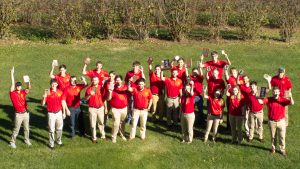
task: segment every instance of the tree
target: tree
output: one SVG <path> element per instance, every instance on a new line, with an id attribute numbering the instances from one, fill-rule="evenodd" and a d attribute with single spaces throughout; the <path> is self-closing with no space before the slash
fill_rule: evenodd
<path id="1" fill-rule="evenodd" d="M 171 35 L 172 39 L 179 42 L 185 38 L 187 33 L 191 31 L 196 22 L 197 14 L 196 16 L 197 12 L 198 0 L 159 0 L 157 4 L 167 25 Z"/>
<path id="2" fill-rule="evenodd" d="M 250 0 L 252 1 L 246 0 L 239 0 L 237 4 L 238 4 L 237 10 L 239 15 L 239 19 L 238 23 L 241 30 L 241 34 L 243 39 L 254 39 L 257 35 L 257 33 L 263 22 L 266 18 L 267 16 L 267 9 L 268 5 L 266 1 L 256 0 Z"/>
<path id="3" fill-rule="evenodd" d="M 16 18 L 16 4 L 14 0 L 1 0 L 0 3 L 0 38 L 3 38 L 8 35 L 10 28 L 10 27 L 12 23 Z"/>

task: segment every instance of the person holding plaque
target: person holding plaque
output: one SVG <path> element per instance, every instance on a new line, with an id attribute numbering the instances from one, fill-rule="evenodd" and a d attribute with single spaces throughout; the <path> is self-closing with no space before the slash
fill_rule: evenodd
<path id="1" fill-rule="evenodd" d="M 177 61 L 177 66 L 173 65 L 174 61 L 171 62 L 171 72 L 172 70 L 172 69 L 176 69 L 178 72 L 177 78 L 181 79 L 184 82 L 186 78 L 186 69 L 184 61 L 185 60 L 181 57 L 178 56 L 173 59 L 176 61 Z"/>
<path id="2" fill-rule="evenodd" d="M 281 97 L 280 94 L 280 88 L 274 85 L 273 90 L 273 96 L 264 99 L 264 104 L 266 104 L 268 108 L 268 113 L 269 125 L 271 133 L 271 142 L 272 146 L 271 150 L 271 154 L 275 153 L 276 144 L 277 136 L 279 139 L 279 143 L 280 153 L 284 156 L 288 155 L 287 154 L 285 148 L 286 147 L 285 142 L 286 132 L 285 113 L 285 107 L 289 105 L 293 105 L 294 101 L 291 92 L 289 99 Z"/>
<path id="3" fill-rule="evenodd" d="M 56 79 L 58 83 L 58 89 L 62 90 L 63 92 L 70 84 L 70 79 L 71 75 L 67 73 L 66 74 L 67 69 L 66 65 L 63 64 L 59 66 L 59 70 L 61 72 L 58 74 L 54 74 L 54 69 L 57 65 L 57 62 L 55 62 L 55 59 L 52 64 L 52 69 L 51 69 L 49 77 L 52 79 Z"/>
<path id="4" fill-rule="evenodd" d="M 10 94 L 10 98 L 14 108 L 15 113 L 15 117 L 14 128 L 12 133 L 11 140 L 9 146 L 12 148 L 16 148 L 16 139 L 18 135 L 20 128 L 23 122 L 24 132 L 24 141 L 28 146 L 32 145 L 29 138 L 29 117 L 30 119 L 29 113 L 27 109 L 27 104 L 26 97 L 29 92 L 31 88 L 30 81 L 27 82 L 27 87 L 26 89 L 22 89 L 22 83 L 20 82 L 16 82 L 15 84 L 14 71 L 14 66 L 11 70 L 11 86 L 9 94 Z"/>
<path id="5" fill-rule="evenodd" d="M 82 70 L 82 74 L 88 76 L 90 79 L 92 83 L 93 77 L 98 77 L 99 81 L 99 85 L 102 86 L 104 81 L 108 79 L 109 75 L 103 68 L 103 65 L 101 61 L 97 61 L 96 64 L 96 68 L 92 70 L 86 70 L 88 65 L 89 63 L 90 65 L 90 58 L 87 57 L 84 61 L 84 65 Z"/>
<path id="6" fill-rule="evenodd" d="M 263 137 L 263 101 L 259 98 L 262 98 L 258 95 L 262 95 L 258 93 L 258 91 L 257 82 L 253 81 L 251 83 L 250 81 L 251 91 L 251 92 L 248 97 L 249 98 L 250 108 L 250 130 L 248 140 L 248 142 L 252 142 L 254 136 L 255 126 L 255 122 L 257 119 L 257 132 L 259 136 L 259 140 L 260 142 L 264 142 Z"/>

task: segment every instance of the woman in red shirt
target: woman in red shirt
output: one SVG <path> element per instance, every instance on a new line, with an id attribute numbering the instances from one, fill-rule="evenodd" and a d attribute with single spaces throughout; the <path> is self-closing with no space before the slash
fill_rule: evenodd
<path id="1" fill-rule="evenodd" d="M 240 144 L 242 142 L 243 138 L 242 130 L 243 122 L 243 110 L 242 112 L 243 104 L 243 97 L 240 92 L 240 90 L 238 86 L 233 86 L 232 89 L 230 84 L 227 85 L 227 90 L 226 94 L 228 98 L 229 106 L 228 108 L 229 112 L 229 120 L 231 128 L 232 139 L 232 143 L 236 143 Z M 231 88 L 231 93 L 230 91 Z"/>
<path id="2" fill-rule="evenodd" d="M 185 142 L 188 144 L 192 143 L 193 137 L 193 127 L 195 119 L 194 108 L 194 90 L 193 92 L 194 86 L 194 82 L 192 81 L 189 83 L 185 83 L 188 84 L 184 87 L 183 94 L 183 95 L 181 99 L 181 119 L 182 137 L 182 143 L 186 143 Z"/>
<path id="3" fill-rule="evenodd" d="M 213 127 L 213 136 L 212 141 L 215 142 L 215 140 L 219 124 L 221 119 L 223 118 L 222 115 L 223 110 L 224 106 L 224 101 L 222 97 L 222 91 L 219 89 L 217 89 L 214 93 L 213 97 L 207 95 L 207 86 L 204 90 L 204 98 L 208 99 L 209 102 L 208 107 L 207 126 L 205 135 L 204 139 L 204 143 L 206 143 L 208 139 L 209 134 L 212 127 Z"/>

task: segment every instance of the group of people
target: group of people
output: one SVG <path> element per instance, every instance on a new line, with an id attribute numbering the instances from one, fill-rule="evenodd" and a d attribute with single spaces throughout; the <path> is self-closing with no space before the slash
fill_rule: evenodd
<path id="1" fill-rule="evenodd" d="M 131 70 L 126 73 L 125 78 L 113 71 L 108 72 L 103 69 L 101 61 L 96 62 L 96 68 L 92 70 L 87 70 L 91 58 L 85 58 L 82 74 L 90 78 L 89 85 L 83 76 L 79 77 L 82 83 L 78 83 L 77 78 L 67 73 L 66 65 L 60 65 L 58 74 L 54 74 L 54 69 L 58 64 L 53 61 L 50 73 L 50 88 L 45 90 L 42 100 L 42 104 L 47 106 L 49 135 L 49 147 L 53 150 L 55 142 L 62 147 L 62 134 L 64 119 L 70 115 L 71 136 L 75 138 L 78 118 L 82 111 L 80 107 L 82 102 L 80 96 L 81 91 L 86 88 L 84 100 L 87 101 L 91 133 L 91 139 L 93 143 L 97 143 L 97 136 L 96 127 L 100 130 L 101 139 L 106 139 L 105 123 L 108 112 L 112 112 L 112 131 L 111 136 L 112 142 L 116 144 L 118 132 L 123 141 L 135 139 L 138 120 L 140 124 L 140 136 L 142 140 L 146 139 L 146 126 L 148 115 L 154 120 L 162 120 L 166 116 L 168 128 L 172 129 L 180 123 L 182 134 L 182 143 L 190 144 L 193 140 L 193 133 L 196 113 L 201 124 L 207 123 L 204 138 L 204 143 L 208 142 L 210 133 L 212 128 L 212 141 L 215 142 L 218 131 L 218 127 L 223 121 L 224 108 L 227 107 L 227 128 L 231 127 L 232 143 L 240 145 L 243 140 L 243 127 L 245 130 L 247 141 L 252 142 L 255 132 L 259 135 L 259 142 L 263 142 L 263 105 L 267 105 L 272 144 L 271 153 L 275 153 L 276 138 L 279 137 L 279 146 L 281 154 L 286 155 L 285 144 L 286 127 L 288 126 L 288 105 L 294 104 L 291 92 L 292 85 L 283 68 L 278 68 L 278 74 L 274 76 L 264 75 L 268 85 L 265 93 L 272 90 L 272 96 L 266 98 L 264 91 L 257 87 L 257 82 L 253 81 L 240 70 L 232 66 L 227 53 L 221 51 L 227 60 L 220 60 L 218 52 L 212 50 L 211 54 L 212 60 L 204 62 L 204 55 L 200 55 L 200 60 L 190 73 L 189 68 L 182 57 L 176 56 L 172 61 L 169 66 L 163 63 L 153 66 L 153 57 L 148 59 L 148 68 L 150 87 L 146 87 L 146 78 L 140 62 L 134 61 Z M 10 144 L 11 148 L 16 148 L 16 139 L 22 122 L 24 127 L 25 144 L 31 145 L 29 137 L 29 114 L 27 108 L 26 96 L 31 88 L 30 81 L 27 82 L 27 88 L 22 90 L 22 83 L 14 81 L 14 67 L 11 71 L 11 82 L 10 97 L 15 110 L 15 123 Z M 131 123 L 130 138 L 126 138 L 125 131 L 126 122 Z M 207 113 L 204 113 L 203 108 L 204 98 L 207 102 Z M 171 77 L 164 77 L 165 71 L 170 71 Z M 208 86 L 203 84 L 205 78 Z"/>

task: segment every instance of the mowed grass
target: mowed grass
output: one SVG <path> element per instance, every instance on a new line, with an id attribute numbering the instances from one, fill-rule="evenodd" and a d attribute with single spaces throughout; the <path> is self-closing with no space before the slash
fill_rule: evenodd
<path id="1" fill-rule="evenodd" d="M 21 44 L 0 44 L 0 89 L 0 157 L 1 161 L 0 168 L 138 168 L 244 168 L 299 168 L 300 137 L 299 132 L 300 127 L 299 102 L 299 79 L 300 49 L 299 44 L 288 45 L 283 43 L 253 42 L 224 42 L 218 45 L 209 43 L 191 42 L 182 44 L 167 42 L 154 42 L 142 43 L 124 40 L 117 42 L 109 42 L 105 41 L 98 43 L 62 45 L 58 44 L 25 43 Z M 291 79 L 294 86 L 293 93 L 296 104 L 289 109 L 290 121 L 287 131 L 286 142 L 288 155 L 287 159 L 278 154 L 272 156 L 268 154 L 271 146 L 269 128 L 267 124 L 267 112 L 265 108 L 265 116 L 264 131 L 265 143 L 260 143 L 256 140 L 250 144 L 244 141 L 242 145 L 230 145 L 231 138 L 230 133 L 226 131 L 224 122 L 220 128 L 217 142 L 205 145 L 202 140 L 204 128 L 195 127 L 195 138 L 192 144 L 188 145 L 180 143 L 180 130 L 174 131 L 169 131 L 164 124 L 147 123 L 147 141 L 142 141 L 138 138 L 130 142 L 123 142 L 119 137 L 116 145 L 108 141 L 99 141 L 97 145 L 92 144 L 89 138 L 78 137 L 72 141 L 68 136 L 68 126 L 64 125 L 65 132 L 63 138 L 64 148 L 57 148 L 53 151 L 47 148 L 48 137 L 46 109 L 40 103 L 43 92 L 49 85 L 49 75 L 52 59 L 58 59 L 59 63 L 66 64 L 69 73 L 79 76 L 83 65 L 83 59 L 87 56 L 92 57 L 92 64 L 87 67 L 91 70 L 97 60 L 101 60 L 106 71 L 114 70 L 124 76 L 127 71 L 131 69 L 131 63 L 135 60 L 141 61 L 145 69 L 148 56 L 152 56 L 155 63 L 159 63 L 163 59 L 170 59 L 177 54 L 187 58 L 192 58 L 195 64 L 203 47 L 218 50 L 225 49 L 229 55 L 232 65 L 240 69 L 244 69 L 246 74 L 253 80 L 257 80 L 260 86 L 266 86 L 263 76 L 264 72 L 274 76 L 279 66 L 284 66 L 288 75 Z M 22 75 L 29 75 L 31 79 L 32 89 L 28 97 L 29 110 L 32 111 L 31 118 L 31 139 L 33 146 L 29 148 L 23 143 L 23 130 L 20 130 L 16 150 L 10 149 L 8 143 L 10 139 L 14 114 L 8 93 L 10 85 L 10 68 L 15 65 L 15 74 L 16 80 L 22 81 Z M 110 138 L 111 124 L 111 118 L 106 129 L 108 139 Z M 89 132 L 87 113 L 85 110 L 86 124 L 87 132 Z M 130 128 L 127 124 L 126 128 L 127 134 Z M 220 59 L 225 59 L 221 55 Z"/>

